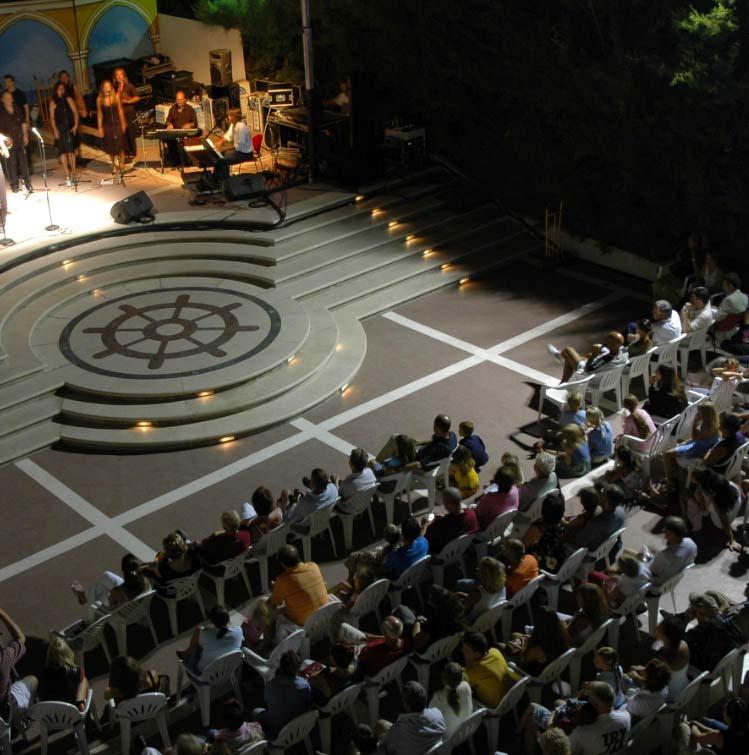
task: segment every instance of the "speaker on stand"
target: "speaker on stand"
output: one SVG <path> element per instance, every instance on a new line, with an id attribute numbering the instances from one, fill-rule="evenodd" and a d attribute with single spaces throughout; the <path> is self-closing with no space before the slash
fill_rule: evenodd
<path id="1" fill-rule="evenodd" d="M 218 49 L 209 51 L 209 56 L 211 83 L 212 87 L 229 87 L 233 81 L 231 55 L 231 51 L 227 49 Z"/>

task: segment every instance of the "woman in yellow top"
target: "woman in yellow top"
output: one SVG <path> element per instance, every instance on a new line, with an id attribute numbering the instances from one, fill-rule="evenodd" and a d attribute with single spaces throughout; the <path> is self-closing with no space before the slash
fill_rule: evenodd
<path id="1" fill-rule="evenodd" d="M 480 484 L 478 475 L 475 469 L 475 462 L 468 448 L 462 446 L 458 446 L 453 455 L 449 471 L 450 476 L 456 487 L 460 488 L 461 496 L 463 499 L 473 496 L 479 489 Z"/>

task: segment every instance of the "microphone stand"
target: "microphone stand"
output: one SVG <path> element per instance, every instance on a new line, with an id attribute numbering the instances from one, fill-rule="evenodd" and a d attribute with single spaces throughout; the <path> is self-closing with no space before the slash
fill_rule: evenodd
<path id="1" fill-rule="evenodd" d="M 67 94 L 66 94 L 64 103 L 65 107 L 63 111 L 66 131 L 70 134 L 71 139 L 77 138 L 77 134 L 74 136 L 70 130 L 70 126 L 68 118 L 68 113 Z M 78 184 L 82 182 L 85 183 L 91 183 L 91 181 L 86 179 L 78 179 L 78 165 L 76 160 L 76 169 L 73 173 L 72 180 L 73 186 L 76 193 L 78 192 Z M 58 184 L 58 186 L 69 186 L 68 182 L 65 181 Z M 58 103 L 56 107 L 61 107 Z M 70 167 L 70 163 L 68 162 L 68 168 Z M 69 161 L 69 157 L 65 159 Z"/>
<path id="2" fill-rule="evenodd" d="M 2 239 L 0 239 L 0 246 L 7 247 L 15 244 L 14 240 L 6 236 L 6 228 L 5 223 L 6 215 L 7 211 L 0 210 L 0 224 L 2 231 Z"/>
<path id="3" fill-rule="evenodd" d="M 42 174 L 48 210 L 49 220 L 49 225 L 45 227 L 45 230 L 50 231 L 54 231 L 59 230 L 59 225 L 53 223 L 49 193 L 49 190 L 47 178 L 47 171 L 46 150 L 43 138 L 37 129 L 35 128 L 31 130 L 37 137 L 39 141 L 40 154 L 42 161 Z"/>

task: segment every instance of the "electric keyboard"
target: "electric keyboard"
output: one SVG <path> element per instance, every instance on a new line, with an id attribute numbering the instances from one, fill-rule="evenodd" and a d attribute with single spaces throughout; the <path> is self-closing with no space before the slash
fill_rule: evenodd
<path id="1" fill-rule="evenodd" d="M 158 129 L 152 132 L 157 138 L 163 141 L 168 141 L 197 136 L 200 134 L 200 129 L 196 128 L 190 129 L 178 129 Z"/>

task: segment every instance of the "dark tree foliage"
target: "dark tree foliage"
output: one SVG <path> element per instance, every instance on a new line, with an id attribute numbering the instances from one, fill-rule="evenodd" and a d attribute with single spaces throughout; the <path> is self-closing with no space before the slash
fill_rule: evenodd
<path id="1" fill-rule="evenodd" d="M 714 247 L 736 257 L 743 253 L 748 185 L 747 166 L 749 43 L 749 1 L 733 0 L 461 0 L 312 0 L 317 78 L 322 88 L 334 92 L 337 81 L 353 71 L 368 78 L 385 115 L 415 119 L 427 126 L 431 148 L 449 156 L 467 172 L 493 188 L 509 207 L 535 216 L 564 199 L 567 225 L 577 233 L 657 259 L 666 259 L 691 229 L 707 233 Z M 242 29 L 251 73 L 303 80 L 299 0 L 195 0 L 196 17 L 207 22 Z"/>

